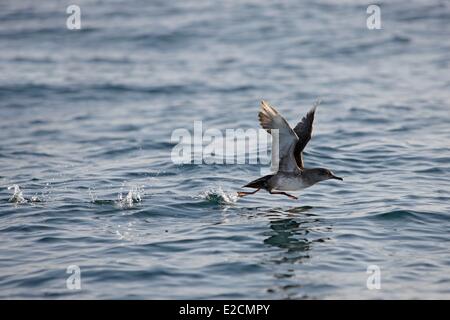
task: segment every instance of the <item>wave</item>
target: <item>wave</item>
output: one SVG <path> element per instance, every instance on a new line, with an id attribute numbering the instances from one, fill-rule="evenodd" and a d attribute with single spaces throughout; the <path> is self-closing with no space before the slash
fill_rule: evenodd
<path id="1" fill-rule="evenodd" d="M 371 216 L 371 218 L 375 219 L 386 220 L 399 220 L 410 221 L 423 222 L 431 219 L 432 220 L 436 219 L 446 221 L 448 220 L 448 216 L 444 213 L 430 212 L 419 211 L 409 210 L 404 210 L 398 209 L 400 210 L 393 210 L 385 212 L 378 213 Z"/>

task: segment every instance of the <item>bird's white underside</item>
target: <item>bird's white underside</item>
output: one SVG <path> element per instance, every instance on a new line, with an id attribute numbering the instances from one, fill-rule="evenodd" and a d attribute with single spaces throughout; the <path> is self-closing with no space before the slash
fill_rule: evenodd
<path id="1" fill-rule="evenodd" d="M 274 187 L 273 190 L 282 191 L 295 191 L 304 189 L 310 186 L 311 185 L 305 184 L 305 182 L 297 175 L 290 175 L 278 174 L 274 176 L 270 182 L 270 184 Z"/>

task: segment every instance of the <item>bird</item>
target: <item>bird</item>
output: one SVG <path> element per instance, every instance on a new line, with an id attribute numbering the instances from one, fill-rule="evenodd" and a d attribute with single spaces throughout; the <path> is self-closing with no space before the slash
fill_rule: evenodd
<path id="1" fill-rule="evenodd" d="M 268 133 L 272 135 L 273 145 L 278 144 L 278 170 L 276 173 L 267 175 L 257 179 L 243 186 L 243 188 L 253 188 L 257 190 L 250 192 L 238 192 L 238 196 L 242 197 L 254 194 L 262 189 L 267 191 L 271 194 L 276 194 L 283 195 L 296 200 L 299 198 L 284 191 L 295 191 L 307 188 L 321 181 L 332 179 L 343 180 L 343 178 L 335 175 L 331 170 L 324 168 L 305 168 L 303 160 L 303 151 L 307 144 L 311 138 L 315 113 L 320 101 L 316 101 L 313 106 L 295 127 L 292 129 L 283 116 L 272 106 L 263 100 L 261 103 L 261 108 L 258 115 L 260 124 Z M 271 152 L 274 153 L 273 147 Z"/>

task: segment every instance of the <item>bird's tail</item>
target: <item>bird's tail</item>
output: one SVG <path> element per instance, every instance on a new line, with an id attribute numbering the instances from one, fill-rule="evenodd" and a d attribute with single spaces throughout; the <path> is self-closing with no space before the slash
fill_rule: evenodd
<path id="1" fill-rule="evenodd" d="M 263 189 L 267 188 L 267 182 L 272 176 L 273 178 L 273 174 L 269 174 L 271 175 L 267 175 L 253 181 L 243 186 L 244 187 L 259 189 Z"/>

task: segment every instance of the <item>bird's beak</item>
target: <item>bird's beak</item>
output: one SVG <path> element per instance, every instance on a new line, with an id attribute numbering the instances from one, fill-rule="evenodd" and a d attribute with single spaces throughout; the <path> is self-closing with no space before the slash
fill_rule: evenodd
<path id="1" fill-rule="evenodd" d="M 339 177 L 333 175 L 332 178 L 333 179 L 339 180 L 343 181 L 343 178 Z"/>

